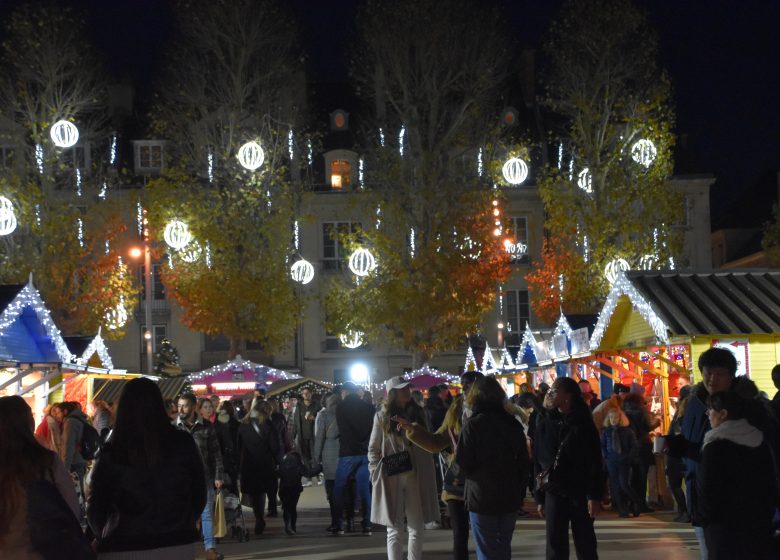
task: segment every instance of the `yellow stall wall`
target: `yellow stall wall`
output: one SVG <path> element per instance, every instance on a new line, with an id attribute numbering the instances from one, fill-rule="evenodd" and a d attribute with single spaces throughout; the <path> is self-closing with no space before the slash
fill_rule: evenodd
<path id="1" fill-rule="evenodd" d="M 771 369 L 780 362 L 780 335 L 759 335 L 729 334 L 731 335 L 703 336 L 694 337 L 691 346 L 691 357 L 696 381 L 700 380 L 700 375 L 697 364 L 700 354 L 711 347 L 713 339 L 747 339 L 749 343 L 748 348 L 749 357 L 750 377 L 756 384 L 760 391 L 766 392 L 771 399 L 777 390 L 771 380 Z"/>

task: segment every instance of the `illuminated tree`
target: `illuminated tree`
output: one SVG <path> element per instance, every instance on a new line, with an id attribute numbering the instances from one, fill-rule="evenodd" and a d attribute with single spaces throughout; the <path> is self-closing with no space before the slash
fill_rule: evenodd
<path id="1" fill-rule="evenodd" d="M 108 107 L 104 75 L 86 37 L 84 24 L 73 12 L 54 3 L 40 3 L 21 7 L 11 14 L 6 27 L 6 39 L 2 46 L 3 73 L 0 77 L 0 143 L 14 148 L 5 152 L 5 167 L 0 170 L 0 191 L 14 204 L 19 226 L 13 234 L 0 238 L 0 282 L 25 282 L 30 271 L 58 325 L 66 334 L 94 334 L 100 326 L 106 326 L 106 311 L 123 302 L 131 307 L 137 293 L 130 276 L 120 263 L 118 251 L 124 230 L 118 204 L 108 193 L 118 180 L 107 162 L 110 142 L 106 129 Z M 75 148 L 57 149 L 50 137 L 50 125 L 61 119 L 75 121 L 80 133 L 80 142 Z M 105 337 L 116 338 L 125 334 L 122 328 L 102 330 Z M 85 155 L 92 146 L 92 164 Z"/>
<path id="2" fill-rule="evenodd" d="M 560 139 L 560 150 L 539 181 L 539 191 L 547 212 L 546 228 L 557 250 L 564 251 L 572 267 L 562 271 L 570 279 L 577 270 L 591 291 L 590 295 L 576 300 L 583 307 L 572 311 L 593 311 L 608 288 L 603 269 L 614 258 L 623 257 L 636 269 L 644 256 L 646 266 L 654 268 L 675 268 L 684 231 L 678 226 L 684 213 L 683 195 L 671 187 L 674 114 L 671 105 L 671 88 L 666 74 L 659 68 L 657 40 L 644 15 L 627 0 L 569 1 L 552 27 L 545 49 L 548 67 L 543 76 L 546 105 L 564 125 L 554 134 Z M 655 149 L 654 157 L 639 158 L 637 141 L 651 140 Z M 549 269 L 548 275 L 561 264 L 549 255 L 536 266 Z M 536 291 L 535 310 L 549 294 Z"/>
<path id="3" fill-rule="evenodd" d="M 225 0 L 207 3 L 182 1 L 176 4 L 179 40 L 170 57 L 152 117 L 154 133 L 172 141 L 168 171 L 148 185 L 146 200 L 153 235 L 162 244 L 163 227 L 172 219 L 184 220 L 193 234 L 194 242 L 180 252 L 172 251 L 162 276 L 169 294 L 184 308 L 183 323 L 195 330 L 230 338 L 230 357 L 237 355 L 248 340 L 261 343 L 268 353 L 283 347 L 292 340 L 301 309 L 289 272 L 293 223 L 301 186 L 298 176 L 298 139 L 304 88 L 302 60 L 289 19 L 271 1 Z M 262 146 L 264 161 L 255 171 L 243 168 L 237 158 L 240 148 L 251 140 Z"/>
<path id="4" fill-rule="evenodd" d="M 501 89 L 508 68 L 507 43 L 498 12 L 470 2 L 418 2 L 407 0 L 397 3 L 368 1 L 359 14 L 358 25 L 361 35 L 352 72 L 360 96 L 377 111 L 370 130 L 365 130 L 365 192 L 360 194 L 360 205 L 369 220 L 358 233 L 345 237 L 350 247 L 365 246 L 375 255 L 379 267 L 358 284 L 351 273 L 330 283 L 326 303 L 329 330 L 342 333 L 351 328 L 366 332 L 368 340 L 415 352 L 416 363 L 426 362 L 433 354 L 458 347 L 469 333 L 474 332 L 495 303 L 497 284 L 509 274 L 509 258 L 496 234 L 491 201 L 498 193 L 494 189 L 493 159 L 504 157 L 506 140 L 500 134 Z M 481 147 L 484 169 L 478 168 Z"/>

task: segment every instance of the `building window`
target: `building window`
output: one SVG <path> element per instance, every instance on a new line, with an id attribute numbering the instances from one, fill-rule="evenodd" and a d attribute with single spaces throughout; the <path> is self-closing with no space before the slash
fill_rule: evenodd
<path id="1" fill-rule="evenodd" d="M 155 173 L 159 173 L 164 166 L 164 143 L 161 141 L 140 141 L 135 143 L 135 169 L 136 173 L 141 175 Z"/>
<path id="2" fill-rule="evenodd" d="M 167 325 L 153 325 L 152 350 L 154 354 L 162 343 L 163 339 L 165 339 L 167 334 Z M 143 355 L 146 355 L 146 343 L 145 334 L 147 330 L 145 326 L 142 326 L 141 333 L 141 351 Z"/>
<path id="3" fill-rule="evenodd" d="M 342 244 L 340 237 L 347 234 L 358 232 L 361 228 L 360 222 L 324 222 L 322 226 L 323 254 L 323 270 L 342 270 L 346 265 L 346 261 L 349 256 L 346 252 L 346 248 Z"/>
<path id="4" fill-rule="evenodd" d="M 161 276 L 162 266 L 158 263 L 154 263 L 152 266 L 152 272 L 153 300 L 165 300 L 166 297 L 165 292 L 165 288 Z M 145 270 L 144 265 L 141 265 L 139 269 L 140 276 L 139 281 L 141 286 L 144 287 L 144 280 Z M 142 292 L 142 299 L 145 299 L 145 289 Z"/>
<path id="5" fill-rule="evenodd" d="M 351 169 L 351 165 L 349 161 L 345 160 L 335 160 L 331 162 L 331 184 L 332 188 L 337 189 L 348 187 L 351 185 L 350 175 Z"/>
<path id="6" fill-rule="evenodd" d="M 529 294 L 527 290 L 508 290 L 506 293 L 506 319 L 507 329 L 514 331 L 523 331 L 530 320 L 530 311 Z"/>
<path id="7" fill-rule="evenodd" d="M 0 166 L 8 168 L 13 167 L 15 159 L 15 148 L 12 146 L 0 146 Z"/>
<path id="8" fill-rule="evenodd" d="M 340 350 L 342 347 L 338 334 L 330 332 L 326 329 L 325 334 L 325 350 L 328 351 Z"/>

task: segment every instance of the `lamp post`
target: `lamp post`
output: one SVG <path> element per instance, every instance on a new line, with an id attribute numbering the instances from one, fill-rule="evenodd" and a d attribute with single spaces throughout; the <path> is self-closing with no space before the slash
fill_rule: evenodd
<path id="1" fill-rule="evenodd" d="M 144 216 L 143 244 L 143 248 L 133 247 L 130 252 L 130 256 L 137 259 L 140 258 L 142 251 L 144 259 L 144 278 L 145 310 L 145 319 L 146 331 L 144 334 L 147 361 L 146 368 L 146 373 L 149 374 L 153 373 L 153 342 L 152 309 L 152 302 L 153 292 L 152 288 L 151 257 L 151 249 L 148 237 L 147 219 Z"/>

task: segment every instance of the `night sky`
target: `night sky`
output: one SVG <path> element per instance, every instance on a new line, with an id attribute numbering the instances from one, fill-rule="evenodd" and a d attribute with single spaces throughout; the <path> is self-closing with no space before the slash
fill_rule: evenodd
<path id="1" fill-rule="evenodd" d="M 780 49 L 776 41 L 780 18 L 780 1 L 766 0 L 695 1 L 691 0 L 638 0 L 648 12 L 661 40 L 662 64 L 670 73 L 675 91 L 678 143 L 676 154 L 676 173 L 714 174 L 717 179 L 712 191 L 712 228 L 743 225 L 758 226 L 768 218 L 771 205 L 777 198 L 780 161 Z M 136 87 L 136 97 L 141 104 L 150 91 L 161 62 L 161 54 L 172 35 L 172 12 L 166 0 L 70 0 L 69 4 L 86 9 L 94 43 L 105 56 L 116 79 L 132 81 Z M 289 0 L 300 23 L 302 44 L 308 53 L 311 76 L 318 83 L 346 83 L 346 56 L 353 41 L 356 0 Z M 518 46 L 538 47 L 561 2 L 557 0 L 504 0 Z M 0 21 L 14 8 L 26 0 L 0 0 Z"/>

